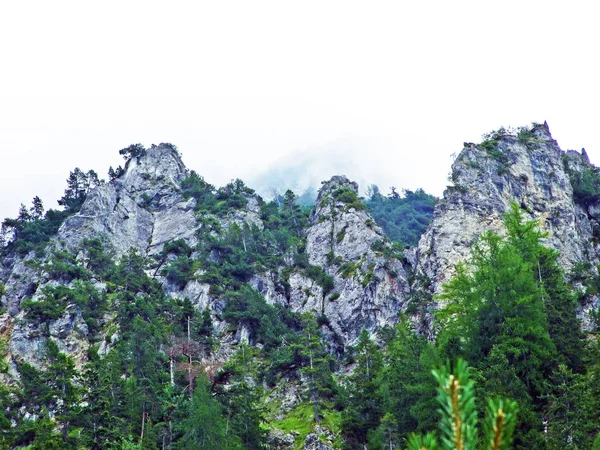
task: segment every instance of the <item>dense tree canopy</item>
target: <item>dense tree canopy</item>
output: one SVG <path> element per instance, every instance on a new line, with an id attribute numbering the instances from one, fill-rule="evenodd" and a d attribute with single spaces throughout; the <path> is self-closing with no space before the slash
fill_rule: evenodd
<path id="1" fill-rule="evenodd" d="M 401 197 L 394 187 L 387 196 L 382 195 L 377 185 L 371 185 L 367 192 L 368 197 L 366 201 L 366 205 L 377 224 L 381 226 L 389 238 L 394 241 L 399 241 L 409 246 L 416 246 L 419 238 L 431 221 L 436 198 L 426 193 L 421 189 L 414 191 L 404 190 Z"/>

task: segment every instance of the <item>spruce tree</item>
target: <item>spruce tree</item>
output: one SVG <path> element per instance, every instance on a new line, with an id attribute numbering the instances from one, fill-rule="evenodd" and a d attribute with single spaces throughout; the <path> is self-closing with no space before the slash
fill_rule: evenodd
<path id="1" fill-rule="evenodd" d="M 178 441 L 177 448 L 184 450 L 239 450 L 243 448 L 236 436 L 228 433 L 226 421 L 223 416 L 223 410 L 219 402 L 210 394 L 208 379 L 199 376 L 197 387 L 187 409 L 187 413 L 178 421 L 178 427 L 183 437 Z"/>
<path id="2" fill-rule="evenodd" d="M 506 218 L 511 231 L 506 239 L 492 232 L 484 233 L 478 243 L 474 246 L 472 258 L 468 265 L 460 265 L 457 269 L 457 274 L 444 288 L 444 293 L 439 297 L 447 302 L 446 308 L 439 314 L 442 332 L 439 337 L 440 344 L 448 357 L 463 356 L 476 368 L 488 392 L 509 396 L 519 400 L 520 412 L 516 443 L 519 448 L 531 448 L 532 442 L 542 443 L 541 414 L 544 403 L 542 397 L 546 388 L 545 380 L 551 372 L 557 355 L 556 348 L 549 334 L 549 327 L 546 311 L 546 294 L 539 280 L 537 266 L 530 255 L 541 252 L 538 248 L 540 236 L 535 226 L 523 224 L 522 218 L 515 209 Z"/>
<path id="3" fill-rule="evenodd" d="M 368 330 L 362 329 L 358 342 L 354 350 L 356 362 L 356 366 L 353 373 L 348 380 L 348 400 L 342 415 L 342 429 L 344 433 L 346 444 L 353 448 L 360 448 L 367 439 L 368 432 L 378 427 L 383 411 L 383 404 L 379 388 L 382 381 L 383 358 L 380 351 L 371 339 Z"/>

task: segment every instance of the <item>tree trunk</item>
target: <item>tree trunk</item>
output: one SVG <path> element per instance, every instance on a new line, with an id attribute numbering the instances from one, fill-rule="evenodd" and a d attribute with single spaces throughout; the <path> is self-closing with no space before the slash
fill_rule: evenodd
<path id="1" fill-rule="evenodd" d="M 145 422 L 146 415 L 145 408 L 145 404 L 144 406 L 142 416 L 142 423 L 140 441 L 140 448 L 142 448 L 144 436 Z"/>
<path id="2" fill-rule="evenodd" d="M 188 364 L 188 382 L 189 394 L 191 398 L 193 395 L 193 386 L 192 363 L 191 341 L 190 322 L 190 318 L 188 315 L 187 320 L 187 342 Z"/>

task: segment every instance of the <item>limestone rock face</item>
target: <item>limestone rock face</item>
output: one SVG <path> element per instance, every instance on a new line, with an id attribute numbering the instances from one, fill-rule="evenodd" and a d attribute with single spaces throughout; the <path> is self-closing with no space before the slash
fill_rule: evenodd
<path id="1" fill-rule="evenodd" d="M 324 435 L 324 439 L 331 437 L 323 433 L 322 434 L 314 433 L 310 433 L 306 438 L 303 448 L 305 450 L 333 450 L 333 447 L 327 445 L 322 442 L 320 437 Z"/>
<path id="2" fill-rule="evenodd" d="M 357 197 L 358 186 L 343 176 L 335 176 L 330 180 L 325 182 L 319 192 L 315 207 L 310 217 L 311 225 L 307 232 L 307 250 L 310 264 L 322 267 L 334 279 L 334 289 L 325 295 L 307 278 L 299 276 L 290 278 L 291 294 L 288 304 L 295 310 L 304 311 L 309 310 L 325 313 L 335 331 L 347 342 L 355 340 L 363 327 L 373 331 L 378 327 L 395 323 L 406 302 L 408 290 L 407 273 L 401 261 L 402 256 L 391 245 Z"/>
<path id="3" fill-rule="evenodd" d="M 467 144 L 453 163 L 451 176 L 454 186 L 449 186 L 436 206 L 432 223 L 420 240 L 415 256 L 416 269 L 430 277 L 435 293 L 439 293 L 443 283 L 448 281 L 453 274 L 455 265 L 469 257 L 470 249 L 477 238 L 488 229 L 503 232 L 503 214 L 509 209 L 511 202 L 517 202 L 531 219 L 539 220 L 542 229 L 549 233 L 545 244 L 560 251 L 562 263 L 567 270 L 579 261 L 587 260 L 595 264 L 598 260 L 598 248 L 592 239 L 592 231 L 596 221 L 592 218 L 598 211 L 595 205 L 588 210 L 573 201 L 573 188 L 565 168 L 566 164 L 576 170 L 589 163 L 588 157 L 577 152 L 563 152 L 551 135 L 547 125 L 534 125 L 530 136 L 524 138 L 508 135 L 501 136 L 491 150 L 482 145 Z"/>
<path id="4" fill-rule="evenodd" d="M 358 185 L 343 176 L 335 176 L 325 183 L 319 191 L 315 206 L 310 216 L 311 226 L 307 235 L 307 251 L 309 255 L 309 262 L 314 265 L 323 266 L 329 264 L 328 255 L 332 253 L 346 260 L 356 260 L 371 251 L 371 245 L 376 241 L 384 239 L 383 231 L 374 222 L 368 213 L 362 208 L 357 208 L 350 203 L 343 201 L 345 195 L 354 195 L 357 199 Z"/>
<path id="5" fill-rule="evenodd" d="M 316 205 L 310 216 L 311 224 L 307 231 L 307 252 L 310 265 L 320 268 L 333 279 L 333 285 L 327 290 L 304 270 L 294 269 L 287 280 L 288 287 L 284 293 L 275 284 L 276 276 L 270 273 L 255 276 L 249 283 L 263 295 L 268 303 L 280 303 L 295 312 L 313 312 L 317 315 L 324 315 L 328 321 L 329 333 L 323 328 L 331 347 L 352 345 L 364 327 L 372 332 L 379 327 L 396 324 L 399 314 L 405 307 L 408 296 L 408 276 L 402 256 L 391 245 L 360 202 L 353 204 L 353 199 L 357 199 L 358 186 L 343 176 L 336 176 L 324 183 L 319 192 Z"/>
<path id="6" fill-rule="evenodd" d="M 306 233 L 306 254 L 308 262 L 294 265 L 291 256 L 281 267 L 255 274 L 249 282 L 271 304 L 280 304 L 296 312 L 312 312 L 321 317 L 322 330 L 330 348 L 343 348 L 354 343 L 363 328 L 373 332 L 380 327 L 394 325 L 416 291 L 414 279 L 429 280 L 428 288 L 437 294 L 453 274 L 456 263 L 468 259 L 473 242 L 487 229 L 502 231 L 502 216 L 514 200 L 548 232 L 547 244 L 561 252 L 561 261 L 567 270 L 579 261 L 600 262 L 596 236 L 600 227 L 600 202 L 585 207 L 574 201 L 570 173 L 585 170 L 589 163 L 586 153 L 562 152 L 545 125 L 536 125 L 525 138 L 506 134 L 495 138 L 492 144 L 467 144 L 453 164 L 451 185 L 436 206 L 433 221 L 421 239 L 417 248 L 403 252 L 388 241 L 358 198 L 358 186 L 343 176 L 335 176 L 322 184 Z M 79 251 L 84 238 L 100 237 L 117 257 L 134 247 L 144 256 L 154 256 L 169 240 L 184 239 L 192 248 L 197 242 L 196 200 L 183 198 L 180 184 L 189 174 L 175 148 L 167 143 L 148 149 L 144 155 L 129 160 L 122 176 L 90 191 L 79 213 L 67 218 L 53 240 L 52 245 Z M 7 309 L 0 317 L 0 332 L 9 339 L 9 351 L 13 359 L 39 363 L 48 335 L 57 341 L 60 348 L 72 355 L 78 364 L 84 360 L 88 345 L 87 328 L 79 310 L 70 306 L 64 316 L 48 324 L 45 332 L 24 318 L 20 305 L 22 299 L 36 298 L 50 281 L 32 254 L 24 258 L 9 254 L 0 265 L 0 280 L 6 286 L 0 302 Z M 251 339 L 252 331 L 241 327 L 235 335 L 222 317 L 226 300 L 211 295 L 210 286 L 195 279 L 182 286 L 169 284 L 157 270 L 154 274 L 162 282 L 166 293 L 174 297 L 189 298 L 198 310 L 211 310 L 215 329 L 221 338 L 223 361 L 239 341 Z M 219 221 L 222 230 L 245 223 L 263 229 L 261 202 L 254 194 L 246 194 L 247 206 L 211 218 Z M 599 302 L 593 299 L 589 309 Z M 585 306 L 581 312 L 585 322 Z"/>
<path id="7" fill-rule="evenodd" d="M 73 306 L 69 306 L 64 316 L 52 321 L 45 325 L 39 324 L 33 324 L 24 320 L 21 312 L 17 317 L 9 341 L 9 351 L 13 360 L 25 361 L 38 367 L 42 366 L 45 356 L 48 337 L 58 344 L 59 350 L 71 356 L 80 370 L 89 347 L 88 336 L 88 328 L 79 309 Z M 48 336 L 43 330 L 47 324 L 48 329 Z"/>
<path id="8" fill-rule="evenodd" d="M 179 192 L 180 183 L 189 174 L 177 151 L 170 144 L 162 144 L 148 149 L 145 155 L 130 159 L 126 165 L 124 175 L 91 191 L 88 196 L 79 213 L 67 219 L 58 232 L 58 239 L 66 242 L 69 247 L 75 248 L 85 238 L 100 236 L 106 240 L 117 254 L 125 253 L 129 248 L 136 248 L 143 254 L 152 254 L 161 249 L 164 243 L 174 239 L 183 238 L 193 243 L 195 239 L 194 233 L 196 228 L 194 209 L 195 203 L 193 199 L 185 200 Z"/>

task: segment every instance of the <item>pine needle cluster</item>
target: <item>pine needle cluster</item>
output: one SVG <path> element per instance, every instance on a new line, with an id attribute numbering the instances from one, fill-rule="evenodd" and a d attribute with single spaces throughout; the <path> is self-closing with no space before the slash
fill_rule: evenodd
<path id="1" fill-rule="evenodd" d="M 438 432 L 431 432 L 424 436 L 416 435 L 411 436 L 407 450 L 508 450 L 512 445 L 517 413 L 517 406 L 515 401 L 503 399 L 488 399 L 485 417 L 483 424 L 483 438 L 479 440 L 479 420 L 477 414 L 474 383 L 469 378 L 469 371 L 467 363 L 460 358 L 452 371 L 449 364 L 432 372 L 439 384 L 437 400 L 440 406 L 439 411 L 441 418 Z"/>

